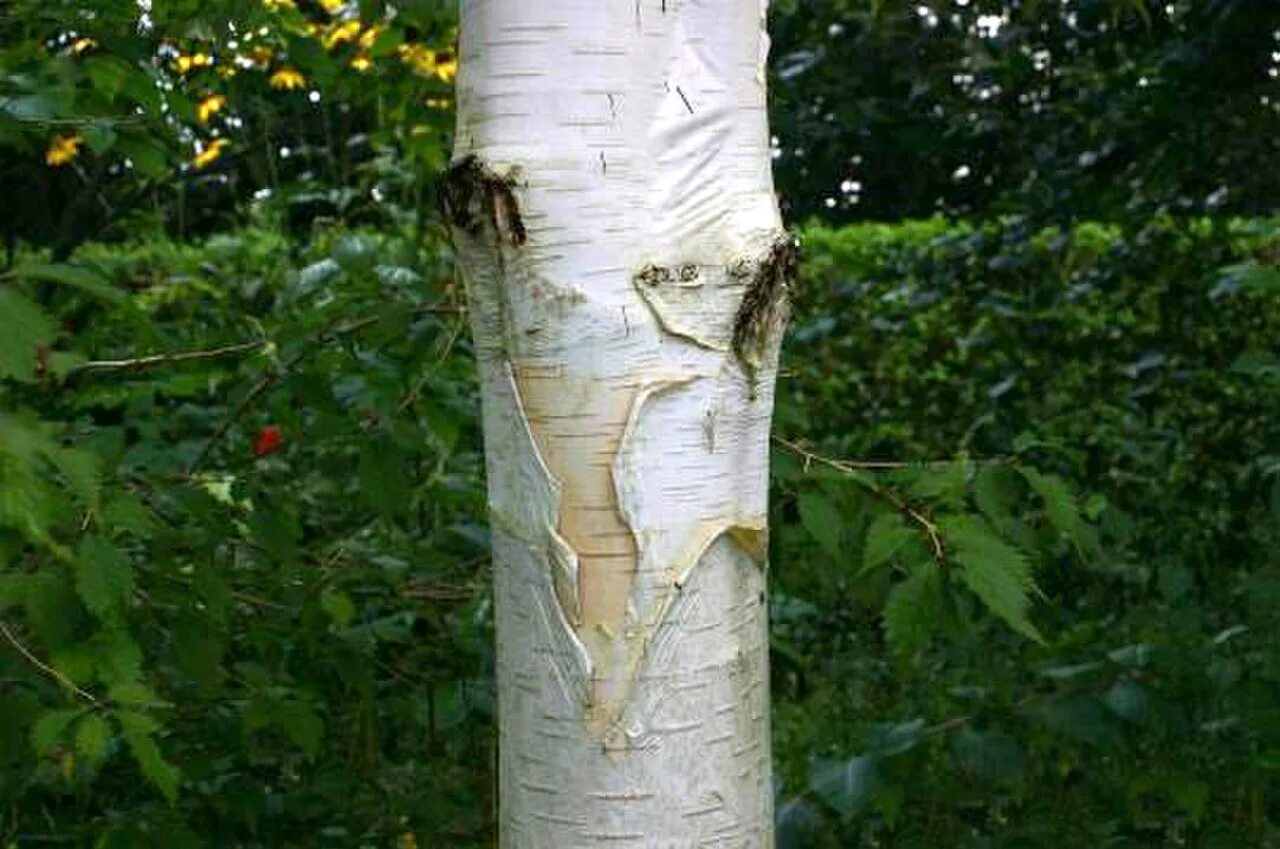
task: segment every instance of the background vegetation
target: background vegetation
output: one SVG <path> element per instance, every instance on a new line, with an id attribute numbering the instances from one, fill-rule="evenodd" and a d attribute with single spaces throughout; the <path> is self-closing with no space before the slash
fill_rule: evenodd
<path id="1" fill-rule="evenodd" d="M 783 847 L 1280 847 L 1280 424 L 1280 221 L 1273 216 L 1280 14 L 1269 2 L 805 2 L 775 10 L 777 166 L 807 257 L 778 400 L 772 614 L 779 836 Z M 303 2 L 14 2 L 0 8 L 0 178 L 11 200 L 0 212 L 8 246 L 0 279 L 0 847 L 479 847 L 491 844 L 494 736 L 489 578 L 476 392 L 463 305 L 435 207 L 434 181 L 451 144 L 452 4 Z"/>

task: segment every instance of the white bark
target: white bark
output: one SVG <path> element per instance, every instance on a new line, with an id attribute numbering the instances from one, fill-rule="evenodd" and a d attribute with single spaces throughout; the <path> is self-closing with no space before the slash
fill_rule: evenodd
<path id="1" fill-rule="evenodd" d="M 444 194 L 469 299 L 482 381 L 495 571 L 500 729 L 500 837 L 502 849 L 764 849 L 773 845 L 765 585 L 768 436 L 793 245 L 782 231 L 773 192 L 765 101 L 765 0 L 463 0 L 457 151 Z"/>

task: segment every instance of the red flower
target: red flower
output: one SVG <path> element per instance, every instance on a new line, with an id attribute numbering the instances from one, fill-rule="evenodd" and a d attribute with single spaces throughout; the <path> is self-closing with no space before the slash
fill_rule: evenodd
<path id="1" fill-rule="evenodd" d="M 261 429 L 253 443 L 252 449 L 255 456 L 262 457 L 275 452 L 280 448 L 282 440 L 282 432 L 279 426 L 273 425 L 267 425 Z"/>

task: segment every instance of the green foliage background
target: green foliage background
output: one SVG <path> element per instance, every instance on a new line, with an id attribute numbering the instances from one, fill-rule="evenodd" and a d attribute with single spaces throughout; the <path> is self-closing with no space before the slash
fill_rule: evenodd
<path id="1" fill-rule="evenodd" d="M 799 227 L 804 263 L 779 391 L 773 501 L 773 657 L 781 847 L 1280 847 L 1280 570 L 1273 552 L 1280 541 L 1280 222 L 1267 217 L 1267 169 L 1240 167 L 1269 148 L 1274 110 L 1253 108 L 1265 82 L 1267 25 L 1237 39 L 1249 3 L 1169 4 L 1143 29 L 1143 3 L 1098 1 L 1071 23 L 1040 3 L 1014 7 L 1004 38 L 975 37 L 969 24 L 1003 5 L 956 3 L 939 25 L 893 3 L 781 4 L 774 126 L 786 137 L 847 160 L 871 138 L 869 173 L 889 174 L 899 154 L 918 161 L 921 184 L 887 192 L 883 176 L 866 180 L 864 212 L 845 204 Z M 132 1 L 79 6 L 18 1 L 0 8 L 0 166 L 17 203 L 0 212 L 10 247 L 0 278 L 0 847 L 478 847 L 492 845 L 494 749 L 490 585 L 476 388 L 463 304 L 434 204 L 434 179 L 448 152 L 452 4 L 155 3 L 145 28 Z M 1039 147 L 1008 102 L 989 103 L 978 126 L 952 104 L 927 132 L 874 108 L 978 55 L 1014 98 L 1039 31 L 1079 85 L 1056 89 Z M 1195 174 L 1175 144 L 1184 116 L 1131 101 L 1097 112 L 1141 65 L 1167 61 L 1201 102 L 1218 92 L 1234 130 L 1193 137 L 1214 168 Z M 942 204 L 969 217 L 839 225 L 854 217 L 927 213 L 952 168 L 993 143 L 1000 178 Z M 851 180 L 836 160 L 782 153 L 778 174 L 794 209 L 826 210 L 817 180 Z M 899 62 L 826 119 L 808 109 L 868 55 Z M 79 137 L 79 154 L 56 168 L 44 159 L 52 139 Z M 859 50 L 831 51 L 832 23 L 858 34 Z M 1196 73 L 1221 66 L 1225 43 L 1241 48 L 1231 76 Z M 285 67 L 303 77 L 298 89 L 272 83 Z M 219 138 L 226 148 L 202 167 L 195 160 Z M 335 35 L 354 21 L 369 43 Z M 1119 153 L 1085 167 L 1081 152 Z M 1231 201 L 1201 202 L 1224 183 Z M 211 63 L 179 71 L 179 56 Z"/>

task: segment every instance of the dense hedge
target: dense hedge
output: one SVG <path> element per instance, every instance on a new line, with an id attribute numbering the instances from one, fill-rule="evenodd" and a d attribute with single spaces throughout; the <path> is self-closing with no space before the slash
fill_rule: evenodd
<path id="1" fill-rule="evenodd" d="M 807 259 L 779 392 L 774 545 L 774 690 L 782 847 L 1275 846 L 1280 735 L 1276 611 L 1280 604 L 1277 402 L 1275 224 L 1160 221 L 1132 234 L 1084 224 L 1065 234 L 929 222 L 802 232 Z M 376 233 L 321 227 L 302 245 L 262 210 L 261 223 L 190 246 L 156 236 L 125 245 L 86 244 L 64 265 L 25 255 L 0 283 L 0 805 L 0 845 L 315 847 L 491 846 L 493 758 L 491 625 L 474 373 L 445 244 L 410 215 Z M 887 469 L 824 463 L 823 457 L 941 462 Z"/>
<path id="2" fill-rule="evenodd" d="M 1071 482 L 1096 530 L 1096 551 L 1042 561 L 1038 578 L 1044 596 L 1031 615 L 1047 640 L 1043 648 L 991 629 L 954 633 L 911 662 L 893 662 L 878 639 L 884 584 L 857 577 L 863 542 L 857 522 L 844 535 L 844 559 L 827 558 L 799 532 L 784 491 L 777 573 L 777 640 L 791 644 L 777 654 L 779 752 L 790 787 L 803 787 L 809 756 L 884 753 L 889 734 L 891 755 L 847 762 L 839 792 L 814 792 L 787 808 L 792 833 L 817 816 L 816 797 L 854 816 L 815 845 L 852 846 L 851 829 L 884 846 L 1275 846 L 1280 835 L 1280 652 L 1277 648 L 1280 521 L 1280 400 L 1272 353 L 1280 336 L 1280 303 L 1274 296 L 1280 223 L 1164 219 L 1132 232 L 1085 224 L 1066 231 L 1026 232 L 1018 221 L 980 227 L 934 221 L 804 231 L 805 275 L 787 355 L 777 428 L 837 456 L 919 460 L 960 455 L 1030 462 Z M 831 782 L 811 769 L 819 791 Z"/>

